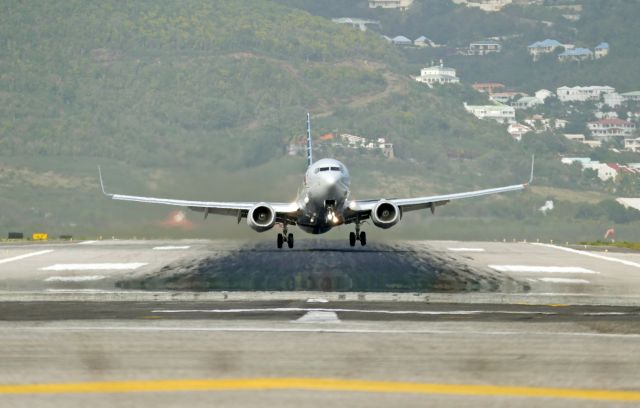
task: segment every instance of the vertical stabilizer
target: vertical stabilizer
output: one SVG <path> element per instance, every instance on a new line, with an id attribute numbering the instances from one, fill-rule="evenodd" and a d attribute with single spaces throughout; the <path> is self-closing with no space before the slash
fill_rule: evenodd
<path id="1" fill-rule="evenodd" d="M 311 166 L 313 162 L 312 149 L 312 140 L 310 122 L 310 115 L 311 114 L 307 113 L 307 144 L 306 148 L 307 154 L 307 166 Z"/>

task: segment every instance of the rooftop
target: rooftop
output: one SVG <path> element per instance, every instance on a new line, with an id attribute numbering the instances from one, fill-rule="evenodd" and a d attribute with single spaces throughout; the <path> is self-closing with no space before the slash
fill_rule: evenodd
<path id="1" fill-rule="evenodd" d="M 536 42 L 530 45 L 529 44 L 529 48 L 536 48 L 541 47 L 539 48 L 548 47 L 554 47 L 561 46 L 562 44 L 556 40 L 548 39 L 544 39 L 546 40 Z"/>

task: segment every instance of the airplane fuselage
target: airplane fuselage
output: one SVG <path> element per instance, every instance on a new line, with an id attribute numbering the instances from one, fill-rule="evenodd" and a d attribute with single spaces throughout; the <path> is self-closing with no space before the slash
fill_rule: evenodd
<path id="1" fill-rule="evenodd" d="M 334 159 L 321 159 L 309 166 L 306 172 L 302 189 L 298 201 L 299 207 L 303 210 L 298 219 L 298 227 L 304 231 L 313 234 L 320 234 L 328 232 L 331 228 L 340 225 L 345 221 L 343 215 L 349 201 L 350 189 L 350 178 L 348 170 L 344 164 Z"/>

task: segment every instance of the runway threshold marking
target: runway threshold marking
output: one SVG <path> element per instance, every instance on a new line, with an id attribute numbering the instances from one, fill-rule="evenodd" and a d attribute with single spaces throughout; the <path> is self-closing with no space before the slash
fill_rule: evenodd
<path id="1" fill-rule="evenodd" d="M 183 250 L 190 249 L 190 246 L 185 246 L 160 246 L 154 247 L 151 249 L 156 250 L 168 250 L 166 251 L 175 250 Z"/>
<path id="2" fill-rule="evenodd" d="M 309 311 L 293 322 L 298 323 L 340 323 L 340 320 L 335 312 L 331 311 Z"/>
<path id="3" fill-rule="evenodd" d="M 17 256 L 12 257 L 10 258 L 0 259 L 0 264 L 3 264 L 28 258 L 41 255 L 47 254 L 53 252 L 53 250 L 43 250 L 41 251 L 33 252 Z"/>
<path id="4" fill-rule="evenodd" d="M 146 265 L 148 263 L 97 263 L 93 264 L 57 264 L 42 268 L 39 270 L 50 271 L 81 271 L 104 270 L 134 270 Z"/>
<path id="5" fill-rule="evenodd" d="M 483 252 L 486 250 L 482 248 L 475 248 L 455 247 L 450 247 L 452 248 L 447 248 L 448 251 L 455 252 Z"/>
<path id="6" fill-rule="evenodd" d="M 533 245 L 551 248 L 590 257 L 608 261 L 620 263 L 629 266 L 640 268 L 640 263 L 625 260 L 607 256 L 605 256 L 585 251 L 578 250 L 570 248 L 563 247 L 550 244 L 532 243 Z"/>
<path id="7" fill-rule="evenodd" d="M 588 274 L 599 274 L 599 272 L 580 267 L 549 266 L 518 265 L 489 265 L 489 267 L 495 270 L 503 272 L 511 272 L 534 273 L 565 273 Z"/>
<path id="8" fill-rule="evenodd" d="M 10 384 L 0 385 L 0 394 L 65 394 L 159 392 L 230 391 L 297 390 L 335 392 L 352 392 L 402 394 L 430 394 L 499 397 L 543 398 L 584 400 L 640 402 L 640 392 L 594 389 L 557 388 L 461 384 L 417 383 L 409 382 L 356 380 L 325 378 L 248 378 L 246 379 L 202 379 L 180 380 L 147 380 L 71 383 L 29 384 Z"/>

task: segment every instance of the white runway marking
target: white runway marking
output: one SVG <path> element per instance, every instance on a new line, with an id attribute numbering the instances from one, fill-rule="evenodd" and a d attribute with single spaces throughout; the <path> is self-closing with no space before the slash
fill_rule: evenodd
<path id="1" fill-rule="evenodd" d="M 95 281 L 105 279 L 106 277 L 102 275 L 91 275 L 87 276 L 53 276 L 49 277 L 44 280 L 46 282 L 74 282 Z"/>
<path id="2" fill-rule="evenodd" d="M 190 248 L 190 246 L 157 246 L 159 247 L 154 247 L 153 250 L 185 250 Z"/>
<path id="3" fill-rule="evenodd" d="M 483 252 L 486 250 L 482 248 L 457 248 L 453 247 L 455 248 L 447 248 L 448 251 L 457 252 Z"/>
<path id="4" fill-rule="evenodd" d="M 83 241 L 78 243 L 78 245 L 88 245 L 93 244 L 97 242 L 96 240 L 92 240 L 88 241 Z"/>
<path id="5" fill-rule="evenodd" d="M 295 323 L 339 323 L 340 320 L 335 312 L 331 311 L 310 311 L 295 321 Z"/>
<path id="6" fill-rule="evenodd" d="M 583 279 L 558 278 L 540 278 L 539 281 L 553 283 L 571 283 L 584 284 L 588 284 L 591 282 L 590 281 Z"/>
<path id="7" fill-rule="evenodd" d="M 600 273 L 585 268 L 579 267 L 546 266 L 515 265 L 489 265 L 490 268 L 503 272 L 511 272 L 534 273 L 567 273 L 590 274 L 598 274 Z"/>
<path id="8" fill-rule="evenodd" d="M 103 270 L 134 270 L 146 265 L 148 263 L 102 263 L 98 264 L 57 264 L 42 268 L 40 270 L 53 271 L 80 271 Z"/>
<path id="9" fill-rule="evenodd" d="M 152 310 L 152 313 L 217 313 L 221 314 L 228 313 L 245 313 L 268 312 L 282 313 L 306 311 L 307 312 L 326 312 L 359 313 L 401 315 L 466 315 L 489 314 L 520 314 L 527 315 L 532 314 L 555 315 L 556 313 L 552 312 L 530 311 L 515 311 L 475 310 L 434 311 L 422 311 L 400 310 L 393 311 L 385 310 L 377 310 L 318 308 L 248 308 L 246 309 L 166 309 Z"/>
<path id="10" fill-rule="evenodd" d="M 307 299 L 306 303 L 326 303 L 330 302 L 326 299 L 320 298 L 310 298 L 308 299 Z"/>
<path id="11" fill-rule="evenodd" d="M 42 255 L 53 252 L 53 250 L 41 250 L 43 251 L 34 252 L 21 255 L 9 258 L 4 259 L 0 259 L 0 264 L 2 264 L 20 260 L 36 256 Z"/>
<path id="12" fill-rule="evenodd" d="M 536 243 L 532 243 L 532 245 L 535 245 L 552 248 L 572 253 L 578 254 L 612 262 L 617 262 L 629 266 L 640 268 L 640 264 L 638 263 L 601 255 L 585 251 L 577 250 L 571 248 L 567 248 L 549 244 Z"/>

